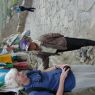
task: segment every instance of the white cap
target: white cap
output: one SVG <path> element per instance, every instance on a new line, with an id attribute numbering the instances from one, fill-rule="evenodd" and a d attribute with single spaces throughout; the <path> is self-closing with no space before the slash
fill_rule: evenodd
<path id="1" fill-rule="evenodd" d="M 21 37 L 25 36 L 30 37 L 31 37 L 31 31 L 29 30 L 25 31 L 21 34 Z"/>

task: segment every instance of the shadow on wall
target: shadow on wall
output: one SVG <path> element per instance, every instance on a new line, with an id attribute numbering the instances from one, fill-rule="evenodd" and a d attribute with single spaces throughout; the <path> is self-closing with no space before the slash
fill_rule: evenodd
<path id="1" fill-rule="evenodd" d="M 27 12 L 22 12 L 22 13 L 18 15 L 19 14 L 14 14 L 9 23 L 7 23 L 4 29 L 1 30 L 4 32 L 1 33 L 2 37 L 3 38 L 7 37 L 12 34 L 15 34 L 19 32 L 22 33 L 23 32 L 26 20 L 26 18 L 28 14 Z M 32 0 L 28 0 L 27 2 L 27 0 L 23 0 L 22 5 L 26 7 L 31 7 L 32 3 Z"/>
<path id="2" fill-rule="evenodd" d="M 24 30 L 26 19 L 26 18 L 28 14 L 28 12 L 23 12 L 19 14 L 19 21 L 17 27 L 17 32 L 22 33 Z M 29 7 L 31 7 L 32 3 L 32 0 L 28 0 L 28 3 L 27 0 L 23 0 L 22 6 Z"/>

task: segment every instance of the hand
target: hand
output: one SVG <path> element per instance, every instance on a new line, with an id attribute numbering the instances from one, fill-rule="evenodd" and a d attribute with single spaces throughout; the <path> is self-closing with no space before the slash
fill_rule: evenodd
<path id="1" fill-rule="evenodd" d="M 67 69 L 65 72 L 65 68 L 63 69 L 62 67 L 62 72 L 60 76 L 60 80 L 62 81 L 66 81 L 65 80 L 68 75 L 68 73 L 70 69 Z"/>
<path id="2" fill-rule="evenodd" d="M 66 66 L 67 66 L 71 67 L 67 64 L 63 64 L 55 66 L 58 67 L 62 69 Z"/>

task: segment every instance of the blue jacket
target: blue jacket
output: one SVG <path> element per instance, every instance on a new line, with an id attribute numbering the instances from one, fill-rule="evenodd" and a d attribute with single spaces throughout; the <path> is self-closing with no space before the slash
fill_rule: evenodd
<path id="1" fill-rule="evenodd" d="M 30 78 L 31 82 L 27 85 L 25 87 L 26 90 L 31 87 L 39 87 L 48 88 L 54 91 L 57 91 L 59 84 L 60 79 L 60 75 L 62 71 L 61 69 L 55 69 L 57 70 L 53 70 L 48 72 L 42 72 L 38 70 L 31 71 L 26 75 Z M 71 72 L 73 71 L 69 71 L 68 77 L 66 78 L 64 86 L 64 90 L 65 92 L 69 92 L 72 91 L 72 90 L 75 86 L 75 78 L 73 73 Z M 39 91 L 33 91 L 28 94 L 30 95 L 52 95 L 54 94 L 47 92 L 43 91 L 37 92 Z"/>

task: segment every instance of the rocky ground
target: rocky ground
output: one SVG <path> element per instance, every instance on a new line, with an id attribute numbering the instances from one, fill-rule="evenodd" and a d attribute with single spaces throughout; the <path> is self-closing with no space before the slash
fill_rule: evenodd
<path id="1" fill-rule="evenodd" d="M 63 34 L 66 36 L 73 37 L 85 38 L 95 40 L 95 31 L 94 33 L 95 27 L 95 20 L 94 16 L 95 10 L 95 0 L 59 0 L 41 0 L 35 1 L 37 0 L 32 0 L 32 4 L 31 5 L 36 8 L 35 12 L 33 13 L 30 12 L 27 18 L 25 26 L 25 31 L 27 30 L 31 30 L 31 36 L 33 39 L 37 39 L 38 37 L 39 36 L 46 33 L 55 32 Z M 52 56 L 50 59 L 50 65 L 63 63 L 70 64 L 89 64 L 94 65 L 95 63 L 95 49 L 92 47 L 85 47 L 87 48 L 83 48 L 77 51 L 67 52 L 62 53 L 61 56 Z M 72 95 L 84 95 L 84 93 L 87 95 L 94 95 L 95 90 L 93 89 L 89 89 L 85 90 L 81 91 L 83 92 L 79 92 Z M 67 94 L 70 95 L 71 95 L 71 93 Z"/>

